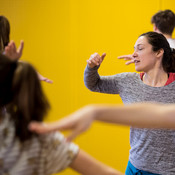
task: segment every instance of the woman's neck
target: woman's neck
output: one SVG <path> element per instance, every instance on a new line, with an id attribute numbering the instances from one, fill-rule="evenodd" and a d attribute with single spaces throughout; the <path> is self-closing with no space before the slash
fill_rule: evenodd
<path id="1" fill-rule="evenodd" d="M 157 69 L 159 70 L 157 70 L 146 72 L 145 73 L 143 77 L 143 82 L 148 85 L 154 87 L 161 87 L 165 85 L 168 79 L 168 73 L 167 73 L 163 70 Z"/>
<path id="2" fill-rule="evenodd" d="M 172 35 L 167 34 L 163 34 L 166 38 L 167 39 L 172 39 Z"/>

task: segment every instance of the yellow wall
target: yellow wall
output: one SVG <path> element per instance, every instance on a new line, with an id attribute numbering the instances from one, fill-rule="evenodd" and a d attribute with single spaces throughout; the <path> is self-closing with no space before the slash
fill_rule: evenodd
<path id="1" fill-rule="evenodd" d="M 86 89 L 83 82 L 83 72 L 86 65 L 86 61 L 92 53 L 97 52 L 101 54 L 106 51 L 107 55 L 99 72 L 103 75 L 108 75 L 128 71 L 134 71 L 134 66 L 125 66 L 123 61 L 116 59 L 119 55 L 132 53 L 134 44 L 138 36 L 142 33 L 152 30 L 152 26 L 150 23 L 151 16 L 160 9 L 163 10 L 169 8 L 175 12 L 175 0 L 127 0 L 123 1 L 113 0 L 48 0 L 1 0 L 0 5 L 0 13 L 8 18 L 11 24 L 11 38 L 19 44 L 20 38 L 25 41 L 24 53 L 22 59 L 27 60 L 33 63 L 40 73 L 48 77 L 54 81 L 53 85 L 43 83 L 45 91 L 52 105 L 52 109 L 47 120 L 50 121 L 58 119 L 89 103 L 121 103 L 119 96 L 93 93 Z M 75 142 L 79 144 L 81 148 L 88 152 L 96 158 L 124 172 L 128 160 L 129 150 L 129 128 L 118 126 L 119 127 L 105 124 L 95 123 L 89 131 L 77 138 Z M 66 175 L 76 175 L 77 173 L 69 169 L 59 174 Z"/>

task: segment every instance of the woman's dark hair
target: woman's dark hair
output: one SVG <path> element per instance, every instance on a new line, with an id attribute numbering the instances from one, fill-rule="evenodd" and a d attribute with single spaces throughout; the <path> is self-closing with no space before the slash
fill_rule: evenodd
<path id="1" fill-rule="evenodd" d="M 12 101 L 13 97 L 12 90 L 12 84 L 15 68 L 16 70 L 17 63 L 14 61 L 12 61 L 5 56 L 1 54 L 0 55 L 0 109 L 1 109 L 11 101 Z"/>
<path id="2" fill-rule="evenodd" d="M 141 35 L 139 36 L 143 36 L 147 38 L 148 42 L 148 43 L 152 45 L 152 50 L 155 52 L 161 50 L 159 49 L 163 49 L 164 51 L 162 62 L 162 64 L 164 71 L 168 73 L 169 72 L 175 72 L 175 49 L 170 48 L 170 46 L 167 40 L 162 34 L 155 32 L 146 32 L 148 33 L 144 33 Z"/>
<path id="3" fill-rule="evenodd" d="M 43 121 L 44 116 L 46 115 L 48 110 L 50 107 L 49 103 L 42 89 L 37 73 L 33 67 L 33 66 L 28 63 L 24 62 L 17 62 L 17 67 L 14 74 L 12 87 L 13 97 L 12 103 L 10 105 L 9 111 L 11 114 L 12 119 L 15 123 L 16 131 L 16 136 L 22 141 L 29 139 L 34 134 L 28 130 L 28 126 L 31 121 Z"/>
<path id="4" fill-rule="evenodd" d="M 3 16 L 0 16 L 0 53 L 1 53 L 3 52 L 5 47 L 7 46 L 9 42 L 10 32 L 10 26 L 9 22 L 7 18 Z"/>
<path id="5" fill-rule="evenodd" d="M 14 122 L 16 131 L 16 135 L 22 142 L 26 140 L 31 138 L 34 134 L 28 130 L 28 126 L 31 121 L 42 121 L 47 112 L 50 107 L 49 103 L 46 97 L 43 92 L 37 73 L 33 67 L 33 66 L 28 63 L 24 62 L 15 62 L 10 60 L 6 57 L 4 55 L 0 55 L 0 109 L 2 110 L 3 107 L 6 106 L 7 111 L 10 115 L 13 122 Z"/>

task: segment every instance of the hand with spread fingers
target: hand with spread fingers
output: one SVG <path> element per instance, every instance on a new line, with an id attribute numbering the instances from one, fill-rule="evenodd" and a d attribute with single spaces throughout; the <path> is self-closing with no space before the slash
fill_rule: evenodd
<path id="1" fill-rule="evenodd" d="M 90 68 L 94 68 L 95 66 L 99 66 L 103 61 L 106 55 L 106 53 L 103 53 L 101 56 L 97 53 L 93 53 L 95 54 L 92 54 L 90 58 L 88 59 L 90 60 L 87 60 L 88 65 Z"/>
<path id="2" fill-rule="evenodd" d="M 131 55 L 121 55 L 123 56 L 119 56 L 118 59 L 131 60 L 129 61 L 128 61 L 124 64 L 128 65 L 134 63 L 134 57 Z"/>
<path id="3" fill-rule="evenodd" d="M 19 47 L 17 48 L 19 49 L 17 49 L 14 41 L 10 41 L 9 43 L 5 48 L 4 54 L 9 58 L 12 60 L 20 60 L 18 59 L 22 56 L 23 46 L 24 48 L 24 43 L 22 40 Z"/>
<path id="4" fill-rule="evenodd" d="M 5 48 L 4 55 L 6 56 L 12 60 L 19 60 L 22 55 L 24 44 L 24 43 L 22 40 L 18 49 L 17 50 L 16 45 L 14 41 L 10 41 L 9 43 Z M 53 83 L 53 81 L 45 77 L 38 73 L 38 77 L 40 81 L 44 81 L 48 83 Z"/>

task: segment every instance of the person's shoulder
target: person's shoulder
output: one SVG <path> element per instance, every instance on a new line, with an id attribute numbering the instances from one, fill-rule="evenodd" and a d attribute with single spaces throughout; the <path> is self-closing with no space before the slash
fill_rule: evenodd
<path id="1" fill-rule="evenodd" d="M 60 143 L 65 141 L 65 137 L 59 132 L 54 132 L 50 133 L 44 134 L 38 136 L 39 141 L 43 144 L 42 145 L 55 142 L 59 142 Z"/>
<path id="2" fill-rule="evenodd" d="M 171 48 L 175 48 L 175 39 L 172 38 L 168 38 L 167 40 L 169 43 Z"/>
<path id="3" fill-rule="evenodd" d="M 139 74 L 135 72 L 124 72 L 119 74 L 117 74 L 123 78 L 134 78 L 139 76 Z"/>
<path id="4" fill-rule="evenodd" d="M 140 77 L 139 78 L 140 75 L 138 73 L 134 72 L 125 72 L 117 74 L 116 74 L 114 78 L 116 81 L 117 79 L 118 84 L 119 82 L 122 87 L 123 85 L 126 86 L 127 85 L 128 86 L 132 83 L 130 82 L 134 83 L 133 82 L 137 83 Z"/>
<path id="5" fill-rule="evenodd" d="M 78 146 L 75 144 L 71 142 L 67 142 L 65 137 L 64 136 L 61 132 L 57 131 L 57 132 L 48 133 L 48 134 L 39 135 L 38 137 L 42 147 L 48 147 L 48 144 L 50 148 L 51 147 L 55 149 L 59 147 L 75 147 L 75 149 L 78 149 Z"/>

